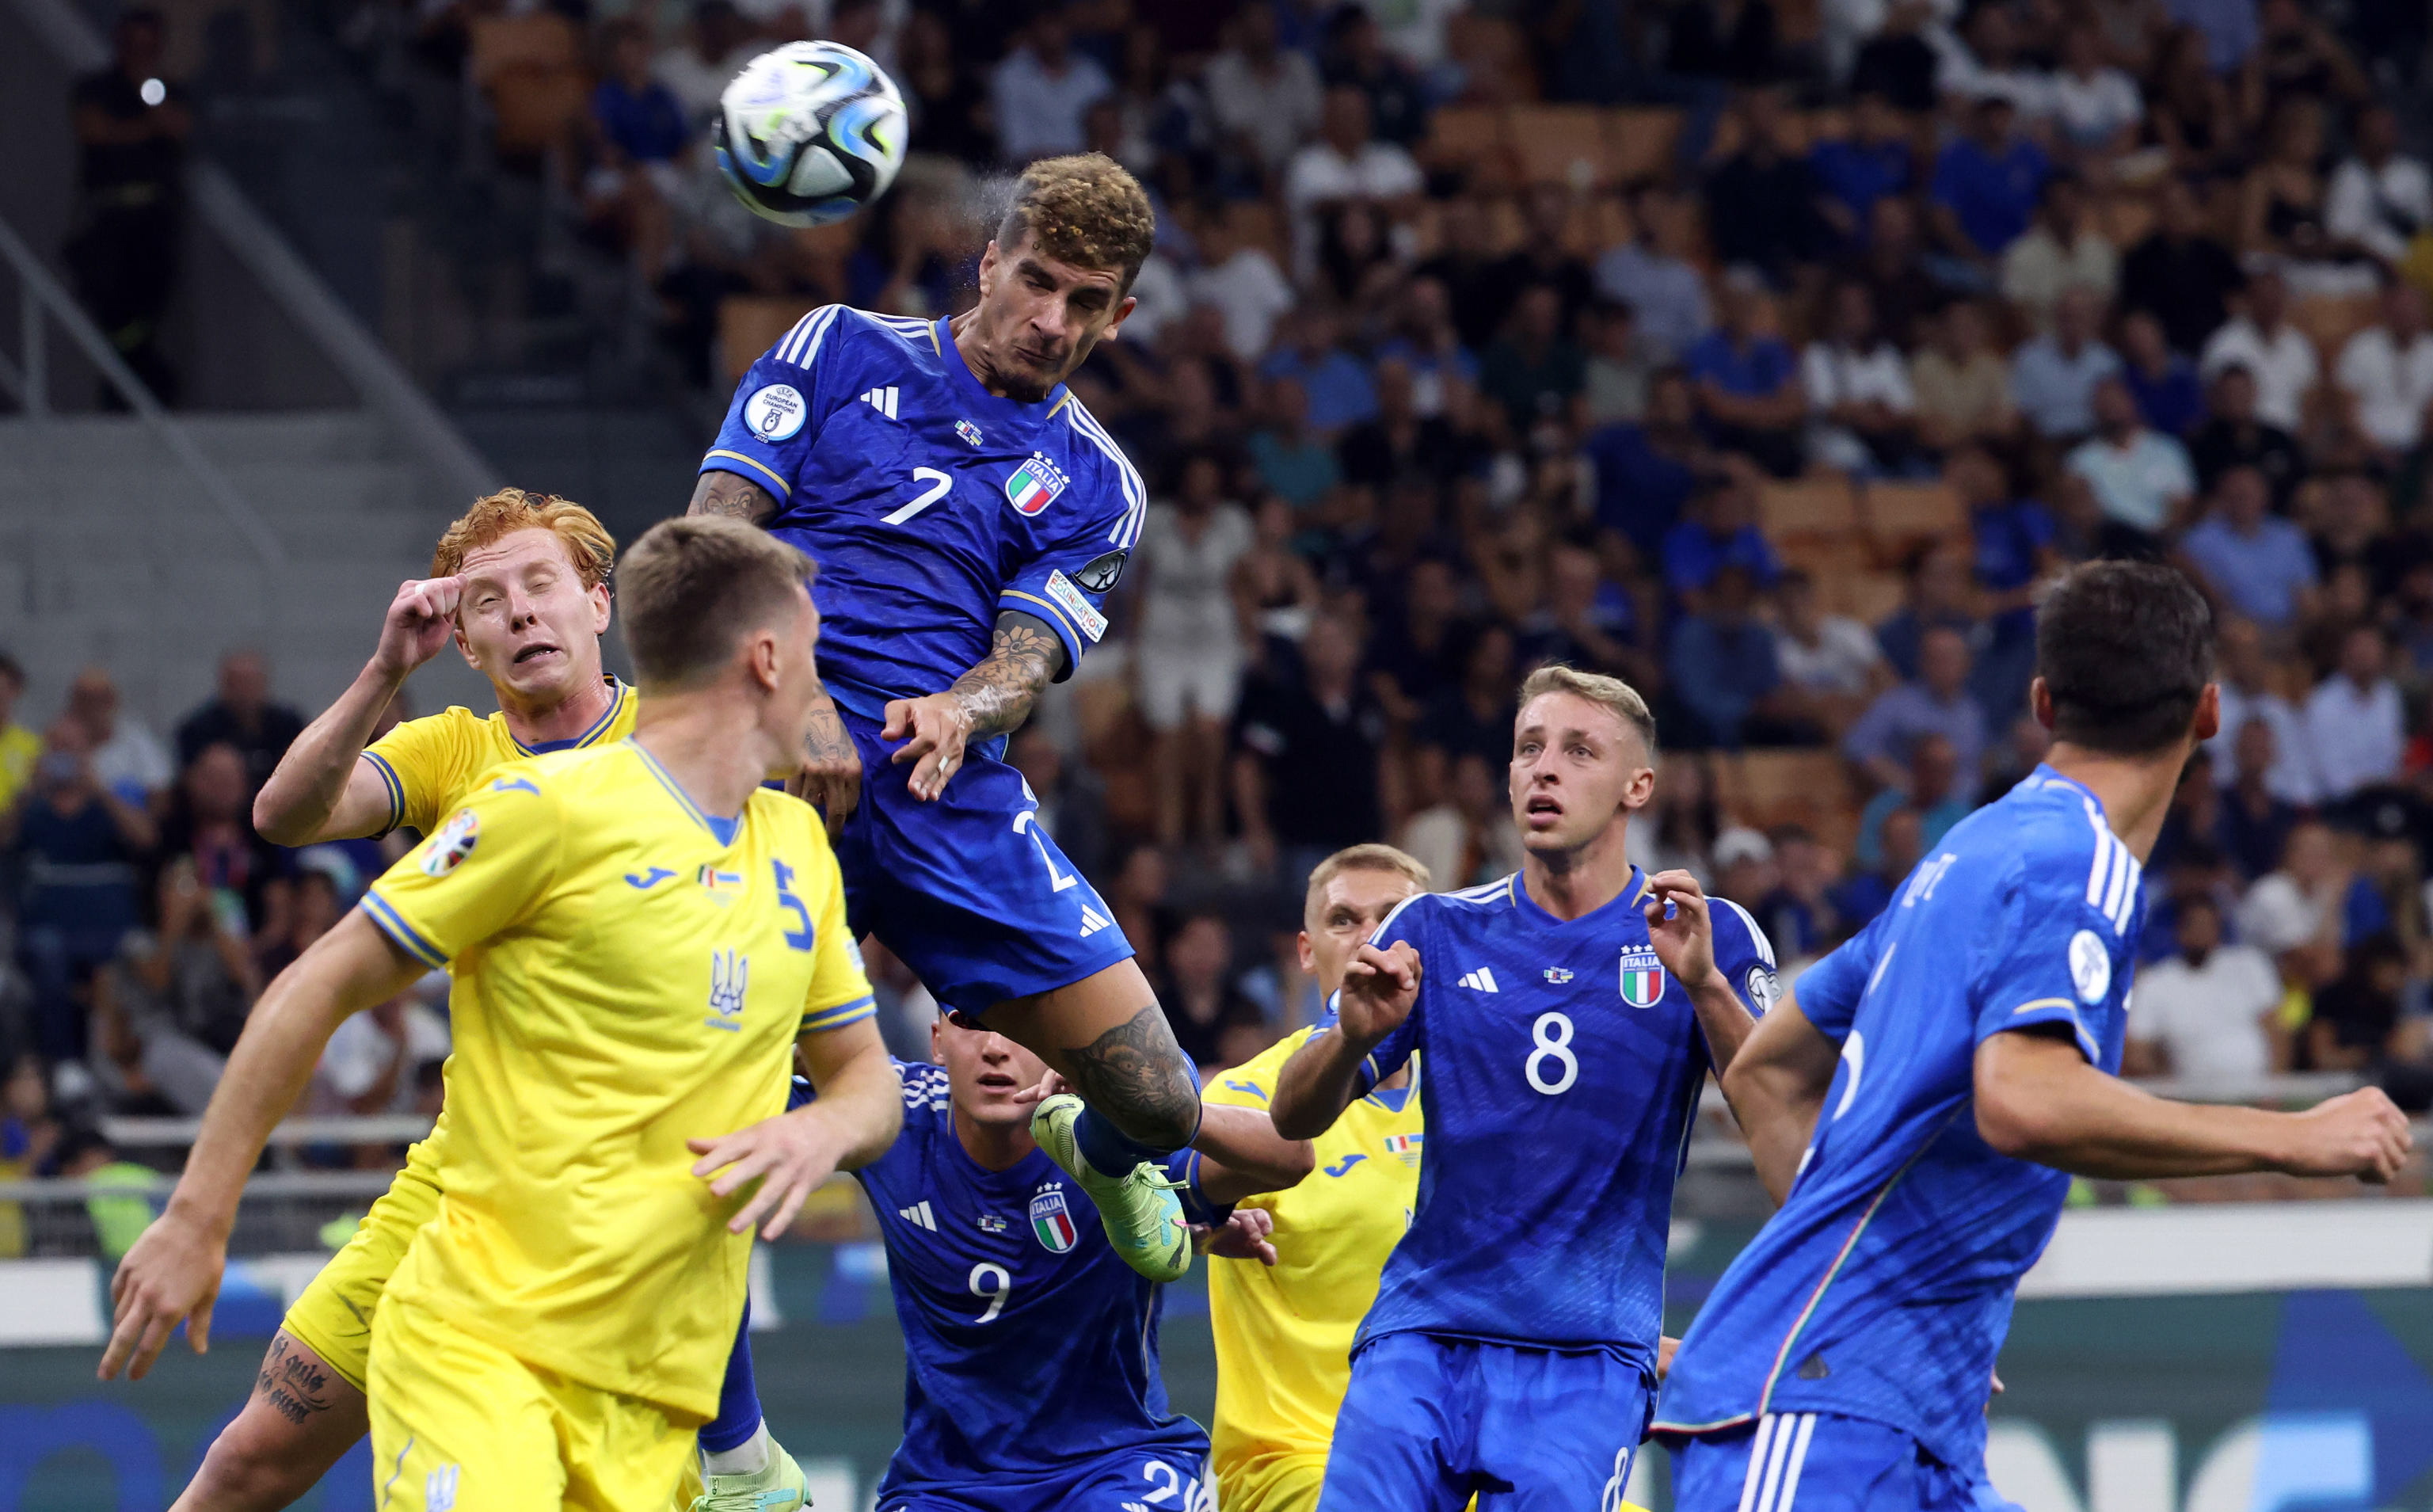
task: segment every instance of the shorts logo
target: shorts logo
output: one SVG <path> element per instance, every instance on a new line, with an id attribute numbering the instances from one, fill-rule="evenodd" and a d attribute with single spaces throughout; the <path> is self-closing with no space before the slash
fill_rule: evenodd
<path id="1" fill-rule="evenodd" d="M 1005 479 L 1004 490 L 1008 499 L 1020 514 L 1029 517 L 1039 515 L 1070 485 L 1068 476 L 1042 452 L 1035 452 Z"/>
<path id="2" fill-rule="evenodd" d="M 436 879 L 450 874 L 473 853 L 478 841 L 479 821 L 476 812 L 468 808 L 460 810 L 429 841 L 419 863 L 420 871 Z"/>
<path id="3" fill-rule="evenodd" d="M 1417 1165 L 1421 1155 L 1424 1138 L 1422 1133 L 1386 1135 L 1383 1145 L 1387 1152 L 1398 1156 L 1406 1166 Z"/>
<path id="4" fill-rule="evenodd" d="M 1099 640 L 1109 627 L 1109 621 L 1061 570 L 1054 570 L 1045 586 L 1046 594 L 1073 621 L 1076 626 L 1093 644 Z"/>
<path id="5" fill-rule="evenodd" d="M 791 384 L 778 383 L 761 387 L 746 400 L 743 412 L 744 422 L 756 436 L 765 441 L 781 441 L 791 438 L 802 430 L 808 417 L 808 405 L 803 395 Z"/>
<path id="6" fill-rule="evenodd" d="M 1064 1253 L 1072 1249 L 1079 1235 L 1062 1189 L 1052 1188 L 1034 1195 L 1029 1205 L 1029 1216 L 1035 1236 L 1043 1248 L 1052 1253 Z"/>
<path id="7" fill-rule="evenodd" d="M 2068 963 L 2074 984 L 2082 1000 L 2089 1004 L 2100 1002 L 2106 994 L 2111 981 L 2112 968 L 2108 951 L 2100 937 L 2090 930 L 2082 929 L 2072 937 L 2067 949 Z"/>
<path id="8" fill-rule="evenodd" d="M 708 1001 L 713 1016 L 703 1020 L 708 1026 L 730 1031 L 740 1030 L 740 1018 L 744 1010 L 749 970 L 748 958 L 729 949 L 713 951 L 711 964 L 711 984 Z"/>
<path id="9" fill-rule="evenodd" d="M 1620 960 L 1620 996 L 1630 1007 L 1643 1009 L 1655 1006 L 1663 995 L 1666 984 L 1664 970 L 1657 954 L 1651 950 L 1623 952 Z"/>
<path id="10" fill-rule="evenodd" d="M 1104 553 L 1092 560 L 1073 574 L 1073 581 L 1087 592 L 1103 595 L 1115 586 L 1128 561 L 1129 552 L 1115 551 Z"/>
<path id="11" fill-rule="evenodd" d="M 981 447 L 983 443 L 982 433 L 978 426 L 966 419 L 958 419 L 954 425 L 955 433 L 962 440 L 975 449 Z"/>

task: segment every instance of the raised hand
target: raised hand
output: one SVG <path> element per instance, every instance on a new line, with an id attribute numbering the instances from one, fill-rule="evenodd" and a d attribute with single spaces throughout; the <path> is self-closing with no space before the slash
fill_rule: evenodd
<path id="1" fill-rule="evenodd" d="M 1278 1262 L 1278 1253 L 1269 1238 L 1274 1224 L 1270 1214 L 1264 1209 L 1238 1208 L 1223 1225 L 1194 1227 L 1195 1247 L 1201 1253 L 1223 1258 L 1252 1260 L 1272 1267 Z"/>
<path id="2" fill-rule="evenodd" d="M 384 671 L 400 675 L 411 672 L 438 654 L 452 638 L 462 590 L 461 579 L 453 576 L 423 580 L 408 580 L 401 584 L 385 614 L 373 661 Z"/>
<path id="3" fill-rule="evenodd" d="M 726 1224 L 730 1232 L 743 1233 L 761 1221 L 761 1238 L 774 1241 L 791 1225 L 810 1193 L 833 1175 L 848 1146 L 816 1102 L 718 1138 L 688 1139 L 687 1147 L 700 1158 L 692 1167 L 693 1175 L 709 1180 L 711 1194 L 723 1199 L 757 1180 L 758 1188 Z"/>
<path id="4" fill-rule="evenodd" d="M 1666 969 L 1686 992 L 1707 985 L 1716 976 L 1710 903 L 1695 878 L 1686 870 L 1671 870 L 1650 876 L 1643 910 L 1648 921 L 1652 945 Z"/>
<path id="5" fill-rule="evenodd" d="M 1364 943 L 1346 970 L 1338 998 L 1340 1031 L 1351 1041 L 1365 1047 L 1378 1044 L 1406 1020 L 1415 1003 L 1422 974 L 1421 958 L 1407 942 L 1398 942 L 1384 951 L 1372 943 Z"/>

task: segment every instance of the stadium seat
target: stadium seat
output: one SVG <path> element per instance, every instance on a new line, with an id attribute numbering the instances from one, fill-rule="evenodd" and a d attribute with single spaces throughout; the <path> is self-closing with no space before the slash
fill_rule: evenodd
<path id="1" fill-rule="evenodd" d="M 1718 756 L 1713 767 L 1718 805 L 1732 822 L 1763 830 L 1783 824 L 1799 824 L 1829 844 L 1845 844 L 1844 830 L 1854 833 L 1856 804 L 1845 764 L 1836 753 L 1820 749 L 1756 750 Z"/>
<path id="2" fill-rule="evenodd" d="M 1962 534 L 1967 529 L 1966 512 L 1957 491 L 1942 482 L 1899 483 L 1879 481 L 1868 484 L 1863 501 L 1867 532 L 1882 562 L 1896 562 L 1923 541 Z"/>
<path id="3" fill-rule="evenodd" d="M 739 382 L 749 366 L 813 306 L 809 299 L 791 296 L 731 296 L 720 301 L 718 333 L 720 365 L 728 384 Z"/>
<path id="4" fill-rule="evenodd" d="M 1455 105 L 1439 109 L 1432 118 L 1429 134 L 1421 151 L 1423 158 L 1441 168 L 1464 168 L 1499 156 L 1504 150 L 1504 126 L 1501 112 L 1489 108 Z"/>
<path id="5" fill-rule="evenodd" d="M 1777 552 L 1785 566 L 1805 572 L 1818 586 L 1822 601 L 1829 609 L 1834 608 L 1832 585 L 1847 577 L 1874 571 L 1872 556 L 1863 539 L 1854 534 L 1841 536 L 1794 535 L 1775 541 Z"/>
<path id="6" fill-rule="evenodd" d="M 1759 520 L 1761 531 L 1777 542 L 1801 536 L 1851 538 L 1859 529 L 1857 501 L 1848 481 L 1838 476 L 1829 475 L 1763 484 L 1760 491 Z"/>
<path id="7" fill-rule="evenodd" d="M 2097 223 L 2102 233 L 2118 248 L 2124 251 L 2139 243 L 2153 229 L 2159 219 L 2159 211 L 2154 198 L 2149 194 L 2117 192 L 2100 201 L 2097 210 Z"/>
<path id="8" fill-rule="evenodd" d="M 1227 228 L 1242 244 L 1264 250 L 1283 267 L 1289 268 L 1291 263 L 1283 230 L 1273 207 L 1263 201 L 1241 200 L 1230 203 L 1226 212 Z"/>
<path id="9" fill-rule="evenodd" d="M 1682 111 L 1665 108 L 1619 108 L 1601 112 L 1608 156 L 1617 182 L 1627 184 L 1671 177 L 1683 126 Z"/>
<path id="10" fill-rule="evenodd" d="M 562 13 L 543 10 L 521 16 L 477 17 L 470 22 L 467 65 L 469 80 L 479 88 L 490 89 L 506 76 L 525 71 L 582 73 L 585 62 L 582 37 L 575 24 Z"/>
<path id="11" fill-rule="evenodd" d="M 1870 627 L 1880 623 L 1902 606 L 1907 590 L 1902 575 L 1889 571 L 1862 569 L 1817 577 L 1822 603 L 1829 612 L 1844 615 Z"/>
<path id="12" fill-rule="evenodd" d="M 485 91 L 493 123 L 492 144 L 502 158 L 527 159 L 541 156 L 570 143 L 574 127 L 588 112 L 592 83 L 587 75 L 577 70 L 517 65 L 495 73 Z"/>
<path id="13" fill-rule="evenodd" d="M 1507 110 L 1504 125 L 1506 136 L 1526 183 L 1563 183 L 1582 192 L 1618 182 L 1615 161 L 1597 108 L 1578 105 L 1520 105 Z"/>

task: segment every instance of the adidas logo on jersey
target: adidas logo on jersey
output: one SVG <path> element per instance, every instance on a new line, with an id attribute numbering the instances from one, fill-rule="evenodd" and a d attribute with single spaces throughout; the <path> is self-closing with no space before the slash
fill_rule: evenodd
<path id="1" fill-rule="evenodd" d="M 1085 904 L 1082 909 L 1082 923 L 1078 937 L 1085 939 L 1111 926 L 1112 922 Z"/>
<path id="2" fill-rule="evenodd" d="M 1500 990 L 1489 969 L 1483 967 L 1459 977 L 1459 984 L 1470 989 L 1489 994 L 1497 994 Z"/>
<path id="3" fill-rule="evenodd" d="M 859 397 L 861 401 L 868 403 L 891 419 L 898 418 L 898 385 L 873 388 Z"/>
<path id="4" fill-rule="evenodd" d="M 936 1232 L 938 1228 L 929 1201 L 925 1199 L 911 1206 L 898 1209 L 899 1216 L 927 1231 Z"/>

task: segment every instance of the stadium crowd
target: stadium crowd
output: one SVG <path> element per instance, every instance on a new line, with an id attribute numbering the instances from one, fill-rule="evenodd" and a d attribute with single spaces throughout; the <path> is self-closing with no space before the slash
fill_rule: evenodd
<path id="1" fill-rule="evenodd" d="M 958 308 L 993 176 L 1039 155 L 1101 149 L 1151 187 L 1161 229 L 1132 314 L 1073 383 L 1148 478 L 1155 500 L 1103 647 L 1012 749 L 1062 845 L 1110 898 L 1193 1055 L 1232 1065 L 1314 1012 L 1288 953 L 1301 877 L 1333 848 L 1387 838 L 1455 887 L 1519 864 L 1502 790 L 1514 690 L 1527 668 L 1557 659 L 1628 677 L 1655 705 L 1666 752 L 1654 808 L 1632 832 L 1647 867 L 1684 866 L 1757 914 L 1792 975 L 1868 921 L 1949 826 L 2034 766 L 2043 736 L 2024 711 L 2036 587 L 2056 568 L 2098 554 L 2161 555 L 2186 568 L 2222 615 L 2223 731 L 2189 773 L 2153 862 L 2129 1069 L 2234 1088 L 2288 1069 L 2363 1072 L 2422 1110 L 2433 1077 L 2433 177 L 2405 147 L 2425 21 L 2421 6 L 2353 3 L 2333 22 L 2292 0 L 1691 0 L 1623 4 L 1293 3 L 701 0 L 689 16 L 459 0 L 390 15 L 417 67 L 463 80 L 659 297 L 666 340 L 712 395 L 811 304 L 937 315 Z M 12 709 L 23 675 L 0 662 L 0 840 L 11 858 L 10 1101 L 0 1161 L 26 1164 L 32 1089 L 197 1113 L 255 989 L 349 904 L 395 841 L 280 851 L 251 833 L 247 797 L 298 727 L 258 656 L 238 653 L 169 748 L 119 712 L 106 673 L 84 672 L 63 710 Z M 723 194 L 702 144 L 723 81 L 771 41 L 813 34 L 861 47 L 901 83 L 914 155 L 878 209 L 840 226 L 793 232 L 754 219 Z M 322 1071 L 328 1111 L 411 1109 L 434 1097 L 445 1023 L 417 997 L 374 1014 Z M 881 992 L 917 1011 L 918 984 L 875 957 Z M 575 29 L 575 62 L 531 42 Z"/>

